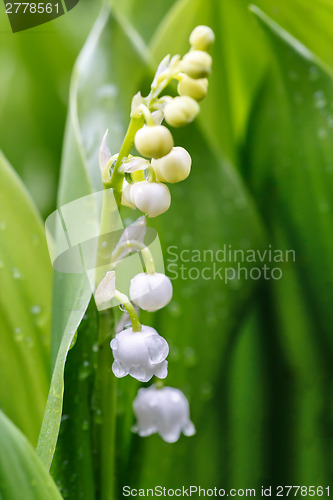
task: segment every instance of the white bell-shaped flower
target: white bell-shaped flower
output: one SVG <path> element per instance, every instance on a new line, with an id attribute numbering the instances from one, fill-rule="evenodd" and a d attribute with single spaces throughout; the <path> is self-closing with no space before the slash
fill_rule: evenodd
<path id="1" fill-rule="evenodd" d="M 131 301 L 142 309 L 151 312 L 156 311 L 166 306 L 171 301 L 173 290 L 170 279 L 164 274 L 155 272 L 150 274 L 144 273 L 137 274 L 130 282 L 130 288 L 129 292 Z"/>
<path id="2" fill-rule="evenodd" d="M 140 381 L 145 382 L 149 381 L 154 375 L 161 379 L 167 376 L 167 363 L 166 358 L 169 352 L 169 347 L 167 341 L 158 334 L 156 330 L 148 326 L 143 325 L 141 331 L 137 332 L 133 332 L 132 328 L 125 329 L 117 334 L 110 344 L 113 352 L 114 360 L 112 367 L 112 371 L 116 377 L 121 378 L 128 374 Z"/>
<path id="3" fill-rule="evenodd" d="M 166 442 L 171 443 L 176 442 L 179 438 L 181 433 L 187 436 L 195 435 L 195 428 L 189 417 L 189 405 L 186 397 L 181 391 L 175 388 L 168 387 L 158 388 L 154 386 L 147 388 L 140 388 L 133 403 L 133 407 L 137 422 L 133 430 L 143 437 L 158 433 Z"/>
<path id="4" fill-rule="evenodd" d="M 155 217 L 167 211 L 171 203 L 171 196 L 168 188 L 164 183 L 143 181 L 135 183 L 131 186 L 130 197 L 131 201 L 137 208 L 150 217 Z"/>

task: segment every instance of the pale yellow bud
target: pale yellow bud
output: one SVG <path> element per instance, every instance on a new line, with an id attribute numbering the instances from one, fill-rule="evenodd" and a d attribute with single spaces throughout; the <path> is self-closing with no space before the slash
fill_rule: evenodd
<path id="1" fill-rule="evenodd" d="M 135 136 L 135 146 L 138 152 L 142 155 L 146 157 L 155 158 L 159 158 L 169 153 L 172 148 L 174 144 L 172 135 L 168 128 L 162 125 L 158 125 L 154 126 L 145 126 L 138 131 Z"/>
<path id="2" fill-rule="evenodd" d="M 180 96 L 187 96 L 191 97 L 197 101 L 201 100 L 206 96 L 208 88 L 208 80 L 205 78 L 199 79 L 195 79 L 190 77 L 184 73 L 181 75 L 181 79 L 178 84 L 177 90 Z"/>
<path id="3" fill-rule="evenodd" d="M 210 27 L 202 25 L 198 25 L 192 32 L 189 39 L 191 46 L 195 49 L 205 51 L 209 50 L 215 40 L 215 36 L 213 31 Z"/>
<path id="4" fill-rule="evenodd" d="M 190 97 L 186 96 L 177 96 L 165 106 L 164 111 L 165 119 L 168 124 L 174 127 L 178 127 L 186 125 L 194 120 L 198 114 L 200 110 L 199 104 L 195 100 Z"/>
<path id="5" fill-rule="evenodd" d="M 211 71 L 212 60 L 211 56 L 207 53 L 203 51 L 199 50 L 191 50 L 186 54 L 185 54 L 181 62 L 181 67 L 183 72 L 189 76 L 195 79 L 208 77 Z"/>
<path id="6" fill-rule="evenodd" d="M 157 180 L 163 182 L 174 183 L 182 181 L 186 179 L 189 175 L 191 168 L 191 157 L 185 149 L 181 147 L 174 147 L 169 154 L 159 159 L 152 160 L 152 166 L 155 172 Z"/>
<path id="7" fill-rule="evenodd" d="M 164 184 L 158 182 L 154 182 L 142 181 L 144 182 L 139 182 L 132 185 L 130 194 L 131 202 L 134 203 L 137 208 L 150 217 L 155 217 L 167 211 L 171 203 L 171 196 L 168 187 Z"/>

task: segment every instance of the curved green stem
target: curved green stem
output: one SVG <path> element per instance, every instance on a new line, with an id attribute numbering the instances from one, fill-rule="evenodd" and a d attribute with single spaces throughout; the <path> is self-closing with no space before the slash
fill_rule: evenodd
<path id="1" fill-rule="evenodd" d="M 132 328 L 133 332 L 138 332 L 142 330 L 142 326 L 140 322 L 136 311 L 134 307 L 126 295 L 116 290 L 114 295 L 117 300 L 124 306 L 130 318 L 132 324 Z"/>
<path id="2" fill-rule="evenodd" d="M 98 452 L 96 459 L 96 466 L 98 497 L 102 500 L 107 500 L 114 499 L 116 494 L 116 465 L 115 461 L 116 419 L 117 391 L 117 380 L 114 376 L 111 369 L 113 360 L 112 352 L 110 346 L 110 336 L 114 330 L 114 316 L 111 310 L 106 310 L 99 313 L 99 337 L 98 342 L 99 346 L 94 395 L 94 422 L 96 445 Z"/>
<path id="3" fill-rule="evenodd" d="M 136 133 L 144 124 L 144 118 L 142 114 L 138 117 L 132 117 L 129 125 L 122 145 L 109 183 L 108 184 L 104 184 L 104 188 L 114 188 L 114 193 L 118 206 L 120 206 L 121 200 L 122 189 L 124 174 L 121 170 L 122 160 L 129 155 L 134 143 L 134 138 Z"/>
<path id="4" fill-rule="evenodd" d="M 155 273 L 155 266 L 152 254 L 148 247 L 143 243 L 136 240 L 130 240 L 119 246 L 117 250 L 112 256 L 113 263 L 111 268 L 115 268 L 122 260 L 117 261 L 117 259 L 121 254 L 124 248 L 128 248 L 135 247 L 140 251 L 141 251 L 145 266 L 147 273 L 151 274 Z"/>

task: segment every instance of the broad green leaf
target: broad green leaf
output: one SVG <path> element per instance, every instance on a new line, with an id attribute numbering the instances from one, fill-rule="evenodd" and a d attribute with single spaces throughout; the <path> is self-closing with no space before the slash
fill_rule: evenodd
<path id="1" fill-rule="evenodd" d="M 333 272 L 332 259 L 333 241 L 331 237 L 333 224 L 332 210 L 333 178 L 332 170 L 333 156 L 332 140 L 333 136 L 332 110 L 331 105 L 333 98 L 333 85 L 331 77 L 318 65 L 318 61 L 306 48 L 258 11 L 264 21 L 278 63 L 278 67 L 264 88 L 253 110 L 249 131 L 248 153 L 251 164 L 251 185 L 260 202 L 266 220 L 277 216 L 288 235 L 287 242 L 296 252 L 296 265 L 308 299 L 320 318 L 320 331 L 328 345 L 332 347 L 332 338 L 329 325 L 333 323 L 333 312 L 330 306 L 330 293 L 333 282 Z"/>
<path id="2" fill-rule="evenodd" d="M 109 146 L 113 154 L 119 150 L 129 118 L 131 99 L 142 80 L 147 67 L 148 56 L 143 42 L 123 18 L 118 19 L 108 7 L 104 7 L 91 32 L 74 68 L 71 85 L 69 108 L 58 201 L 60 210 L 67 204 L 102 188 L 98 160 L 98 154 L 101 141 L 106 129 L 109 129 Z M 64 386 L 63 375 L 67 355 L 74 336 L 88 306 L 91 296 L 91 287 L 85 274 L 63 274 L 56 271 L 54 285 L 52 349 L 54 368 L 52 382 L 46 411 L 38 446 L 38 452 L 44 463 L 49 467 L 55 450 L 62 410 L 62 402 Z"/>
<path id="3" fill-rule="evenodd" d="M 260 0 L 254 3 L 261 8 L 283 28 L 305 45 L 309 49 L 320 58 L 333 70 L 333 55 L 332 51 L 333 37 L 332 28 L 333 6 L 331 0 L 316 0 L 316 2 L 309 0 L 294 0 L 291 2 L 279 1 L 277 6 L 269 0 Z"/>
<path id="4" fill-rule="evenodd" d="M 34 500 L 61 500 L 62 497 L 58 491 L 51 477 L 37 456 L 35 451 L 24 435 L 18 430 L 2 411 L 0 411 L 0 496 L 1 500 Z"/>
<path id="5" fill-rule="evenodd" d="M 223 397 L 220 403 L 221 425 L 226 427 L 225 432 L 226 436 L 221 453 L 225 456 L 226 469 L 223 473 L 224 487 L 239 489 L 243 484 L 248 488 L 260 489 L 262 485 L 262 478 L 267 476 L 268 468 L 266 461 L 266 448 L 267 430 L 272 416 L 269 411 L 272 398 L 269 387 L 267 370 L 268 364 L 274 356 L 274 352 L 270 352 L 265 348 L 268 343 L 267 333 L 262 331 L 261 324 L 261 315 L 254 305 L 260 301 L 256 300 L 252 304 L 248 315 L 238 331 L 234 349 L 231 352 L 223 374 Z M 260 290 L 254 297 L 260 299 Z"/>
<path id="6" fill-rule="evenodd" d="M 95 438 L 93 429 L 95 420 L 101 417 L 92 396 L 95 382 L 94 368 L 97 361 L 97 349 L 98 317 L 95 305 L 91 303 L 78 330 L 77 340 L 73 349 L 69 351 L 65 369 L 65 389 L 63 407 L 62 421 L 59 438 L 51 470 L 52 476 L 57 478 L 57 484 L 64 497 L 94 500 L 96 491 L 99 483 L 94 478 L 94 463 L 95 456 L 92 452 L 92 444 Z"/>
<path id="7" fill-rule="evenodd" d="M 145 41 L 148 43 L 164 16 L 177 0 L 160 0 L 157 2 L 153 2 L 150 0 L 110 0 L 112 6 L 132 23 L 136 30 Z"/>
<path id="8" fill-rule="evenodd" d="M 46 244 L 45 235 L 40 218 L 22 183 L 0 151 L 0 169 L 1 175 L 0 198 L 0 274 L 1 288 L 0 303 L 1 307 L 0 320 L 1 341 L 0 358 L 0 406 L 10 418 L 26 435 L 32 443 L 36 443 L 45 405 L 49 383 L 50 319 L 52 279 L 52 270 Z"/>
<path id="9" fill-rule="evenodd" d="M 327 410 L 331 397 L 330 381 L 333 342 L 330 325 L 333 319 L 330 297 L 333 283 L 332 248 L 332 210 L 333 179 L 331 166 L 333 159 L 332 141 L 333 137 L 332 122 L 333 81 L 310 51 L 254 6 L 253 10 L 260 20 L 272 47 L 274 68 L 264 84 L 252 110 L 246 151 L 247 179 L 260 205 L 274 248 L 295 250 L 296 259 L 283 266 L 283 278 L 266 284 L 261 302 L 263 333 L 270 339 L 266 346 L 266 356 L 274 370 L 267 373 L 269 388 L 273 395 L 270 405 L 270 419 L 274 429 L 270 429 L 271 455 L 269 477 L 286 478 L 290 484 L 321 484 L 329 481 L 330 461 L 327 444 L 331 439 Z"/>
<path id="10" fill-rule="evenodd" d="M 212 74 L 209 80 L 209 91 L 207 97 L 200 104 L 201 109 L 199 120 L 204 134 L 217 153 L 237 162 L 239 153 L 238 146 L 243 137 L 246 123 L 253 95 L 256 90 L 266 66 L 267 52 L 266 48 L 262 41 L 262 35 L 253 22 L 247 8 L 248 2 L 241 0 L 230 2 L 226 0 L 215 0 L 204 2 L 200 0 L 178 0 L 158 28 L 151 43 L 152 52 L 156 63 L 168 52 L 184 54 L 189 50 L 189 34 L 196 25 L 203 24 L 209 25 L 215 32 L 216 40 L 211 52 L 213 59 L 213 67 Z M 246 36 L 239 35 L 246 32 Z"/>
<path id="11" fill-rule="evenodd" d="M 1 121 L 0 126 L 1 146 L 22 180 L 44 218 L 55 208 L 58 172 L 61 158 L 61 147 L 67 110 L 67 90 L 73 64 L 91 26 L 100 9 L 100 0 L 85 3 L 85 5 L 75 10 L 75 22 L 72 14 L 63 16 L 50 24 L 37 27 L 12 35 L 8 17 L 2 8 L 3 13 L 0 17 L 0 30 L 2 34 L 0 42 L 1 63 L 0 92 Z M 21 147 L 16 147 L 19 138 Z"/>

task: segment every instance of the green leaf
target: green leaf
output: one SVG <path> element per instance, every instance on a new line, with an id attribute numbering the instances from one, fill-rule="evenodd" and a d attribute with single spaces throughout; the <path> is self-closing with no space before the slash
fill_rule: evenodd
<path id="1" fill-rule="evenodd" d="M 274 451 L 270 457 L 268 476 L 272 479 L 282 477 L 290 484 L 322 484 L 329 481 L 330 461 L 327 445 L 331 438 L 329 410 L 331 403 L 331 390 L 328 381 L 332 375 L 331 360 L 333 347 L 331 329 L 333 317 L 330 297 L 333 283 L 332 245 L 333 153 L 332 104 L 333 98 L 333 82 L 331 76 L 323 70 L 319 61 L 310 51 L 254 6 L 253 11 L 259 19 L 271 44 L 273 57 L 272 72 L 264 83 L 252 110 L 246 150 L 247 178 L 253 192 L 260 203 L 260 208 L 266 223 L 273 248 L 295 251 L 295 258 L 282 265 L 283 277 L 279 280 L 266 284 L 261 301 L 263 335 L 270 335 L 263 354 L 269 361 L 267 380 L 272 396 L 268 417 L 271 424 L 269 431 L 270 447 Z"/>
<path id="2" fill-rule="evenodd" d="M 248 144 L 248 152 L 251 163 L 251 185 L 261 203 L 264 218 L 268 221 L 277 218 L 287 234 L 287 244 L 296 251 L 296 265 L 312 308 L 318 312 L 325 341 L 332 347 L 332 338 L 329 326 L 333 319 L 333 312 L 330 306 L 330 292 L 333 281 L 333 270 L 332 261 L 333 241 L 331 237 L 333 224 L 332 210 L 333 178 L 332 166 L 333 162 L 333 115 L 331 105 L 333 98 L 333 85 L 331 77 L 320 66 L 317 59 L 306 48 L 258 10 L 255 11 L 263 23 L 272 45 L 278 66 L 262 91 L 253 111 Z"/>
<path id="3" fill-rule="evenodd" d="M 0 412 L 0 496 L 2 500 L 21 500 L 23 495 L 25 500 L 59 500 L 63 498 L 58 491 L 51 477 L 39 459 L 31 445 L 25 437 L 13 424 L 5 415 L 1 410 Z"/>
<path id="4" fill-rule="evenodd" d="M 293 0 L 293 2 L 279 2 L 278 8 L 269 0 L 259 0 L 255 3 L 282 27 L 306 46 L 310 50 L 319 57 L 333 70 L 333 55 L 332 51 L 333 37 L 332 29 L 333 5 L 330 0 L 318 0 L 314 2 L 310 0 Z"/>
<path id="5" fill-rule="evenodd" d="M 157 2 L 153 2 L 150 0 L 140 0 L 139 2 L 136 0 L 110 0 L 113 7 L 116 10 L 128 19 L 133 25 L 142 38 L 148 43 L 161 20 L 177 0 L 160 0 Z M 146 15 L 148 11 L 150 15 Z"/>
<path id="6" fill-rule="evenodd" d="M 1 293 L 0 298 L 0 323 L 1 339 L 0 362 L 0 406 L 17 426 L 23 431 L 33 444 L 36 443 L 46 401 L 49 381 L 50 322 L 52 269 L 47 249 L 44 230 L 39 216 L 32 202 L 20 180 L 0 151 L 0 169 L 2 182 L 0 188 L 1 219 L 0 224 L 1 237 L 0 260 Z"/>

